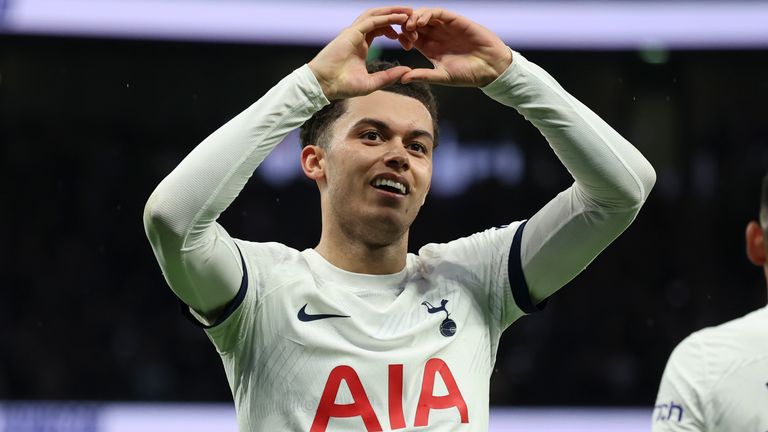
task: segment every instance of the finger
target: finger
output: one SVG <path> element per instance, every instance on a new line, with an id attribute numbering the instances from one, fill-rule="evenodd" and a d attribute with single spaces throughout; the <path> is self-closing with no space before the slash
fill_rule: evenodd
<path id="1" fill-rule="evenodd" d="M 407 51 L 410 51 L 414 46 L 414 41 L 409 38 L 405 33 L 400 33 L 402 34 L 398 35 L 398 40 L 403 48 Z"/>
<path id="2" fill-rule="evenodd" d="M 431 9 L 426 11 L 420 15 L 416 21 L 417 28 L 418 27 L 422 27 L 427 25 L 431 20 L 433 16 Z"/>
<path id="3" fill-rule="evenodd" d="M 432 19 L 433 15 L 432 9 L 422 8 L 413 12 L 406 23 L 406 30 L 414 31 L 421 27 L 428 25 Z"/>
<path id="4" fill-rule="evenodd" d="M 446 84 L 450 83 L 450 76 L 444 71 L 435 69 L 416 68 L 418 69 L 413 69 L 405 74 L 401 78 L 401 82 L 405 84 L 413 82 L 423 82 L 433 84 Z"/>
<path id="5" fill-rule="evenodd" d="M 355 21 L 361 21 L 367 17 L 394 14 L 405 14 L 409 15 L 413 12 L 412 8 L 408 7 L 400 6 L 390 6 L 388 7 L 372 8 L 364 12 Z"/>
<path id="6" fill-rule="evenodd" d="M 402 33 L 398 35 L 398 39 L 404 39 L 410 41 L 411 43 L 415 42 L 418 38 L 419 37 L 418 32 L 413 31 L 413 32 L 404 30 Z"/>
<path id="7" fill-rule="evenodd" d="M 431 16 L 429 21 L 436 20 L 442 21 L 448 23 L 462 18 L 462 16 L 448 10 L 440 8 L 434 8 L 430 10 Z"/>
<path id="8" fill-rule="evenodd" d="M 374 89 L 379 89 L 396 82 L 402 78 L 407 73 L 411 71 L 411 68 L 404 66 L 396 66 L 386 70 L 373 73 L 369 75 L 370 81 Z"/>
<path id="9" fill-rule="evenodd" d="M 387 26 L 372 31 L 366 34 L 366 43 L 370 46 L 375 38 L 383 35 L 390 39 L 396 40 L 399 36 L 397 32 L 391 26 Z"/>
<path id="10" fill-rule="evenodd" d="M 459 15 L 441 8 L 431 8 L 433 9 L 418 10 L 411 15 L 406 23 L 407 30 L 414 30 L 421 34 L 429 34 L 440 29 L 441 27 L 452 26 L 460 26 L 465 27 L 473 24 L 469 20 Z"/>
<path id="11" fill-rule="evenodd" d="M 441 30 L 437 26 L 439 22 L 433 20 L 423 26 L 417 28 L 417 33 L 422 36 L 430 36 Z"/>
<path id="12" fill-rule="evenodd" d="M 414 32 L 403 31 L 403 32 L 399 34 L 397 39 L 405 50 L 408 51 L 413 48 L 415 42 L 418 38 L 418 33 Z"/>
<path id="13" fill-rule="evenodd" d="M 409 18 L 404 27 L 404 29 L 411 31 L 415 30 L 417 21 L 428 9 L 426 8 L 420 8 L 409 14 Z"/>
<path id="14" fill-rule="evenodd" d="M 359 22 L 353 24 L 352 28 L 364 34 L 366 34 L 378 28 L 395 24 L 401 25 L 408 19 L 408 15 L 399 13 L 369 17 Z"/>
<path id="15" fill-rule="evenodd" d="M 393 40 L 397 40 L 399 36 L 399 34 L 390 26 L 384 28 L 384 32 L 382 34 L 386 37 Z"/>

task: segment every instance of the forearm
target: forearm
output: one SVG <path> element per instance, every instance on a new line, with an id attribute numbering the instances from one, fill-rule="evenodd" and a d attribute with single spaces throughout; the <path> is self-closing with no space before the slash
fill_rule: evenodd
<path id="1" fill-rule="evenodd" d="M 522 237 L 521 258 L 524 274 L 532 299 L 539 302 L 563 286 L 580 272 L 632 222 L 655 182 L 655 172 L 647 160 L 632 145 L 589 109 L 569 94 L 548 73 L 514 52 L 512 66 L 495 81 L 483 89 L 487 94 L 503 104 L 513 107 L 538 128 L 575 180 L 573 185 L 556 196 L 529 220 Z"/>
<path id="2" fill-rule="evenodd" d="M 300 125 L 327 102 L 308 67 L 304 66 L 285 78 L 256 102 L 205 139 L 160 183 L 147 202 L 144 214 L 145 230 L 169 285 L 183 300 L 199 311 L 215 309 L 235 293 L 241 278 L 240 260 L 230 237 L 215 221 L 237 196 L 253 172 L 275 146 L 291 131 Z"/>
<path id="3" fill-rule="evenodd" d="M 648 195 L 655 181 L 655 173 L 649 162 L 625 139 L 592 111 L 568 93 L 545 71 L 515 51 L 512 66 L 494 82 L 483 88 L 484 92 L 501 103 L 514 108 L 535 126 L 543 134 L 558 157 L 574 178 L 576 186 L 594 206 L 620 208 L 639 207 Z"/>
<path id="4" fill-rule="evenodd" d="M 202 233 L 211 227 L 220 214 L 232 203 L 256 168 L 285 136 L 300 125 L 327 102 L 308 67 L 304 66 L 285 78 L 255 103 L 213 133 L 194 149 L 156 188 L 147 204 L 146 213 L 150 221 L 162 223 L 182 240 L 182 248 L 194 247 Z"/>

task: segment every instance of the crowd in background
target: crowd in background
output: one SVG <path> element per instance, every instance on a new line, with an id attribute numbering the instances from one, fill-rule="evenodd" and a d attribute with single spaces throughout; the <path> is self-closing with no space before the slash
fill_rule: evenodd
<path id="1" fill-rule="evenodd" d="M 201 330 L 181 317 L 175 297 L 165 284 L 142 230 L 142 207 L 156 184 L 204 137 L 314 55 L 316 49 L 299 47 L 41 38 L 0 36 L 0 225 L 5 228 L 0 253 L 0 399 L 231 401 L 219 359 Z M 630 140 L 652 162 L 658 174 L 657 185 L 635 223 L 583 273 L 551 299 L 544 313 L 518 320 L 503 336 L 491 385 L 492 405 L 652 405 L 664 365 L 672 348 L 690 332 L 740 316 L 766 303 L 762 274 L 744 258 L 742 226 L 758 215 L 760 181 L 768 166 L 768 54 L 760 51 L 721 51 L 667 52 L 660 62 L 631 51 L 526 51 L 525 56 L 545 67 L 561 84 Z M 429 242 L 442 242 L 530 216 L 571 181 L 536 129 L 475 90 L 438 90 L 442 125 L 452 130 L 458 145 L 491 147 L 514 144 L 525 162 L 520 178 L 511 184 L 489 176 L 471 184 L 457 197 L 430 196 L 412 230 L 411 251 Z M 299 249 L 315 246 L 320 222 L 317 190 L 311 182 L 297 178 L 276 187 L 257 174 L 220 221 L 233 236 L 256 241 L 279 241 Z M 403 64 L 423 62 L 412 54 L 397 55 Z"/>

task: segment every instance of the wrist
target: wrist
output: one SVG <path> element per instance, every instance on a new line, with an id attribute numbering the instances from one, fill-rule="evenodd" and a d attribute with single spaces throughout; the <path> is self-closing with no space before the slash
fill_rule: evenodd
<path id="1" fill-rule="evenodd" d="M 491 82 L 503 74 L 511 65 L 513 61 L 513 52 L 510 48 L 505 45 L 503 50 L 501 54 L 498 58 L 498 61 L 493 64 L 492 67 L 494 69 L 495 75 L 494 79 Z"/>
<path id="2" fill-rule="evenodd" d="M 485 63 L 484 74 L 478 78 L 477 83 L 478 87 L 482 88 L 496 81 L 511 65 L 513 61 L 513 57 L 512 50 L 506 46 L 503 46 L 503 49 L 489 56 Z"/>
<path id="3" fill-rule="evenodd" d="M 332 87 L 331 83 L 319 70 L 319 69 L 314 59 L 307 64 L 318 82 L 325 97 L 330 101 L 336 98 L 332 91 Z"/>

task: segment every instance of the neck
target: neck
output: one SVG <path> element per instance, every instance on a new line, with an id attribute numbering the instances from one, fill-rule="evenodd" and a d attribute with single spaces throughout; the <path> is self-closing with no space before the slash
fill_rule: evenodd
<path id="1" fill-rule="evenodd" d="M 764 273 L 766 285 L 766 288 L 768 288 L 768 262 L 767 262 L 763 264 L 762 269 Z"/>
<path id="2" fill-rule="evenodd" d="M 397 273 L 405 267 L 406 262 L 408 234 L 407 230 L 399 239 L 389 244 L 383 245 L 375 245 L 367 243 L 359 238 L 355 238 L 338 229 L 327 229 L 324 224 L 320 242 L 314 249 L 328 261 L 335 266 L 347 271 L 357 273 L 379 275 Z"/>

